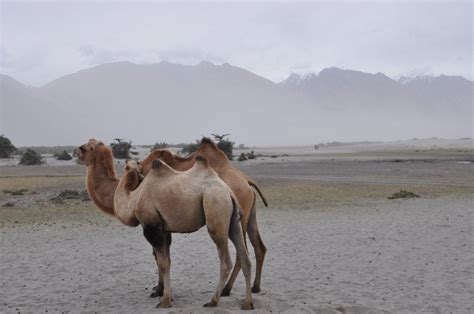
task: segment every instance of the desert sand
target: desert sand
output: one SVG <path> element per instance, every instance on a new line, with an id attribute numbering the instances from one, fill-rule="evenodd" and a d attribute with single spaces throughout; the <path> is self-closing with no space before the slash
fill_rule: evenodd
<path id="1" fill-rule="evenodd" d="M 255 312 L 376 313 L 409 313 L 418 312 L 441 313 L 471 313 L 474 276 L 473 230 L 474 172 L 472 149 L 455 147 L 441 149 L 408 147 L 404 150 L 386 148 L 360 151 L 352 149 L 346 151 L 291 154 L 291 149 L 269 149 L 272 153 L 289 155 L 248 161 L 236 164 L 259 182 L 270 204 L 269 209 L 258 203 L 258 220 L 263 239 L 268 248 L 262 279 L 262 292 L 254 295 Z M 205 229 L 186 235 L 173 235 L 171 276 L 175 306 L 167 311 L 155 309 L 159 299 L 149 298 L 151 288 L 157 283 L 157 274 L 150 246 L 143 237 L 141 229 L 122 226 L 118 221 L 99 212 L 92 202 L 79 199 L 56 203 L 49 200 L 64 189 L 84 190 L 85 167 L 70 163 L 27 167 L 5 165 L 0 167 L 0 312 L 167 312 L 171 313 L 208 312 L 222 313 L 239 311 L 244 294 L 244 279 L 240 274 L 230 297 L 223 297 L 216 309 L 205 309 L 201 306 L 210 300 L 218 277 L 218 262 L 216 250 Z M 419 198 L 390 200 L 386 198 L 402 189 L 417 193 Z M 23 195 L 14 196 L 1 190 L 27 189 Z M 253 268 L 255 260 L 251 251 Z"/>

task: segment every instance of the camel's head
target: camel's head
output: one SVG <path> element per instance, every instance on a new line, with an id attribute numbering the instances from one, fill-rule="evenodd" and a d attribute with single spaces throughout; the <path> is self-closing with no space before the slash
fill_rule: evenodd
<path id="1" fill-rule="evenodd" d="M 74 155 L 77 156 L 80 161 L 85 164 L 88 165 L 94 162 L 96 154 L 96 150 L 101 146 L 105 146 L 103 143 L 95 139 L 90 139 L 87 143 L 82 145 L 78 147 L 74 150 Z"/>
<path id="2" fill-rule="evenodd" d="M 174 157 L 173 153 L 168 150 L 164 149 L 154 149 L 149 155 L 149 156 L 142 161 L 141 166 L 141 173 L 145 175 L 152 169 L 152 164 L 154 160 L 159 159 L 164 161 L 168 164 L 172 164 Z"/>
<path id="3" fill-rule="evenodd" d="M 139 161 L 133 160 L 127 160 L 125 164 L 124 181 L 125 179 L 125 187 L 128 191 L 132 191 L 136 189 L 140 184 L 143 180 L 144 177 L 141 172 L 141 165 Z"/>

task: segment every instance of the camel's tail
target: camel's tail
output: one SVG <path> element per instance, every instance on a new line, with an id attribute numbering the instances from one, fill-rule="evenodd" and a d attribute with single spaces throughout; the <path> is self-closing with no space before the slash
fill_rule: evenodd
<path id="1" fill-rule="evenodd" d="M 242 209 L 235 194 L 231 191 L 230 195 L 232 200 L 233 208 L 232 220 L 231 223 L 234 222 L 241 222 L 241 226 L 243 227 L 243 220 L 244 214 Z M 245 245 L 246 251 L 247 249 L 247 245 L 246 232 L 247 231 L 242 229 L 243 240 Z"/>
<path id="2" fill-rule="evenodd" d="M 254 188 L 258 193 L 260 196 L 265 206 L 268 207 L 268 204 L 266 199 L 256 183 L 257 182 L 255 182 L 249 178 L 248 180 L 248 184 Z"/>

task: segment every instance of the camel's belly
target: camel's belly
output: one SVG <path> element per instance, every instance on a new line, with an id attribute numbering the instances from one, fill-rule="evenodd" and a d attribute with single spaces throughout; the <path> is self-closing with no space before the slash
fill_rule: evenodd
<path id="1" fill-rule="evenodd" d="M 177 206 L 176 208 L 164 209 L 158 209 L 158 210 L 163 221 L 163 227 L 165 231 L 173 232 L 178 233 L 188 233 L 196 231 L 205 225 L 205 218 L 203 210 L 200 206 L 193 207 L 187 206 Z"/>

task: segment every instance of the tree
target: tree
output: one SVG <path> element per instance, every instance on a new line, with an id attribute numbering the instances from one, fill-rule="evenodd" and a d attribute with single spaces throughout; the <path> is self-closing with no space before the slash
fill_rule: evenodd
<path id="1" fill-rule="evenodd" d="M 40 154 L 34 150 L 27 148 L 27 149 L 20 159 L 19 165 L 39 165 L 43 163 L 43 160 Z"/>
<path id="2" fill-rule="evenodd" d="M 225 153 L 229 160 L 233 160 L 233 147 L 235 143 L 225 138 L 231 134 L 225 134 L 221 135 L 217 134 L 211 134 L 217 142 L 217 144 L 218 148 L 222 150 Z"/>
<path id="3" fill-rule="evenodd" d="M 116 143 L 111 143 L 110 146 L 111 146 L 114 157 L 120 159 L 129 159 L 130 157 L 130 150 L 132 147 L 131 141 L 127 142 L 122 139 L 119 138 L 115 138 Z"/>
<path id="4" fill-rule="evenodd" d="M 2 135 L 0 135 L 0 158 L 9 158 L 13 152 L 17 151 L 15 147 L 8 138 Z"/>

